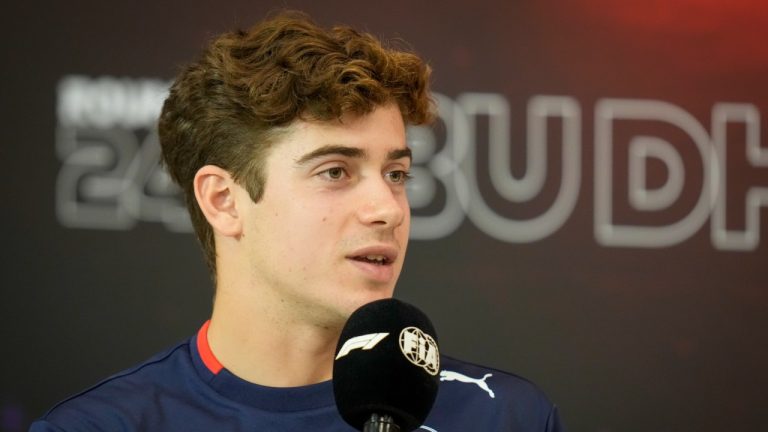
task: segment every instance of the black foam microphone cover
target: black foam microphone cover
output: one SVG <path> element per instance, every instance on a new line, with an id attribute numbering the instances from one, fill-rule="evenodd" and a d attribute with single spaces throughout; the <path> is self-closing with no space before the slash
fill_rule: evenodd
<path id="1" fill-rule="evenodd" d="M 333 371 L 333 384 L 337 407 L 343 419 L 356 429 L 363 430 L 365 422 L 374 414 L 391 416 L 402 432 L 410 432 L 421 426 L 432 408 L 438 390 L 440 359 L 436 333 L 432 324 L 426 315 L 414 306 L 395 299 L 383 299 L 364 305 L 352 314 L 343 328 L 337 348 Z"/>

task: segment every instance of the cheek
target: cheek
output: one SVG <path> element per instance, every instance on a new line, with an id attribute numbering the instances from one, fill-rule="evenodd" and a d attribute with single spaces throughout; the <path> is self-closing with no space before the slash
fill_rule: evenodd
<path id="1" fill-rule="evenodd" d="M 406 196 L 401 202 L 401 208 L 403 212 L 403 220 L 402 225 L 406 228 L 406 232 L 409 228 L 411 215 L 411 209 L 408 201 Z"/>
<path id="2" fill-rule="evenodd" d="M 337 220 L 336 215 L 332 210 L 326 208 L 308 207 L 300 207 L 291 215 L 290 220 L 284 220 L 284 225 L 282 229 L 286 237 L 290 238 L 293 247 L 300 250 L 296 251 L 300 254 L 310 253 L 328 246 L 331 239 L 338 230 L 339 221 Z"/>

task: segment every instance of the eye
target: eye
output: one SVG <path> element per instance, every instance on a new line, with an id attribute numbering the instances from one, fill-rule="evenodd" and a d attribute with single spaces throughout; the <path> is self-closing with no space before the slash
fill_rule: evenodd
<path id="1" fill-rule="evenodd" d="M 318 173 L 327 180 L 333 181 L 337 181 L 341 180 L 345 177 L 346 173 L 344 168 L 340 167 L 333 167 Z"/>
<path id="2" fill-rule="evenodd" d="M 393 183 L 400 184 L 404 183 L 411 178 L 410 174 L 408 172 L 401 170 L 396 170 L 387 173 L 386 175 Z"/>

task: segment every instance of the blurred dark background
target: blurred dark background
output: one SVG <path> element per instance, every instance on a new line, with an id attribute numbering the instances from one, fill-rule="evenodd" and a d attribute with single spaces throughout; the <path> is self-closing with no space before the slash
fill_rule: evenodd
<path id="1" fill-rule="evenodd" d="M 210 313 L 211 287 L 201 256 L 175 192 L 158 166 L 153 120 L 169 80 L 216 33 L 248 26 L 278 8 L 302 9 L 323 25 L 350 24 L 386 39 L 401 39 L 431 63 L 442 118 L 433 129 L 410 131 L 418 168 L 411 189 L 414 220 L 408 261 L 396 295 L 423 308 L 435 322 L 445 354 L 514 372 L 533 380 L 559 405 L 569 430 L 596 432 L 761 430 L 768 396 L 768 345 L 762 333 L 768 326 L 768 152 L 764 118 L 768 113 L 768 6 L 756 0 L 519 2 L 494 0 L 426 2 L 286 1 L 254 2 L 9 2 L 1 15 L 0 147 L 3 237 L 0 311 L 3 345 L 0 373 L 0 431 L 20 431 L 57 401 L 194 333 Z"/>

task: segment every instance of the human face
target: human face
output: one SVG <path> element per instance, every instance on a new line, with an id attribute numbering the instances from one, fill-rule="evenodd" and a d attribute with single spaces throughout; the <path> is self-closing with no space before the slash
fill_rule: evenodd
<path id="1" fill-rule="evenodd" d="M 274 144 L 266 160 L 266 185 L 261 200 L 248 205 L 242 241 L 248 254 L 251 284 L 271 306 L 300 320 L 309 320 L 318 325 L 335 326 L 343 323 L 352 311 L 370 301 L 391 297 L 402 267 L 408 241 L 410 214 L 405 188 L 405 182 L 411 161 L 405 138 L 405 129 L 400 110 L 394 105 L 385 105 L 362 117 L 345 117 L 342 121 L 324 122 L 296 121 L 284 136 Z"/>

